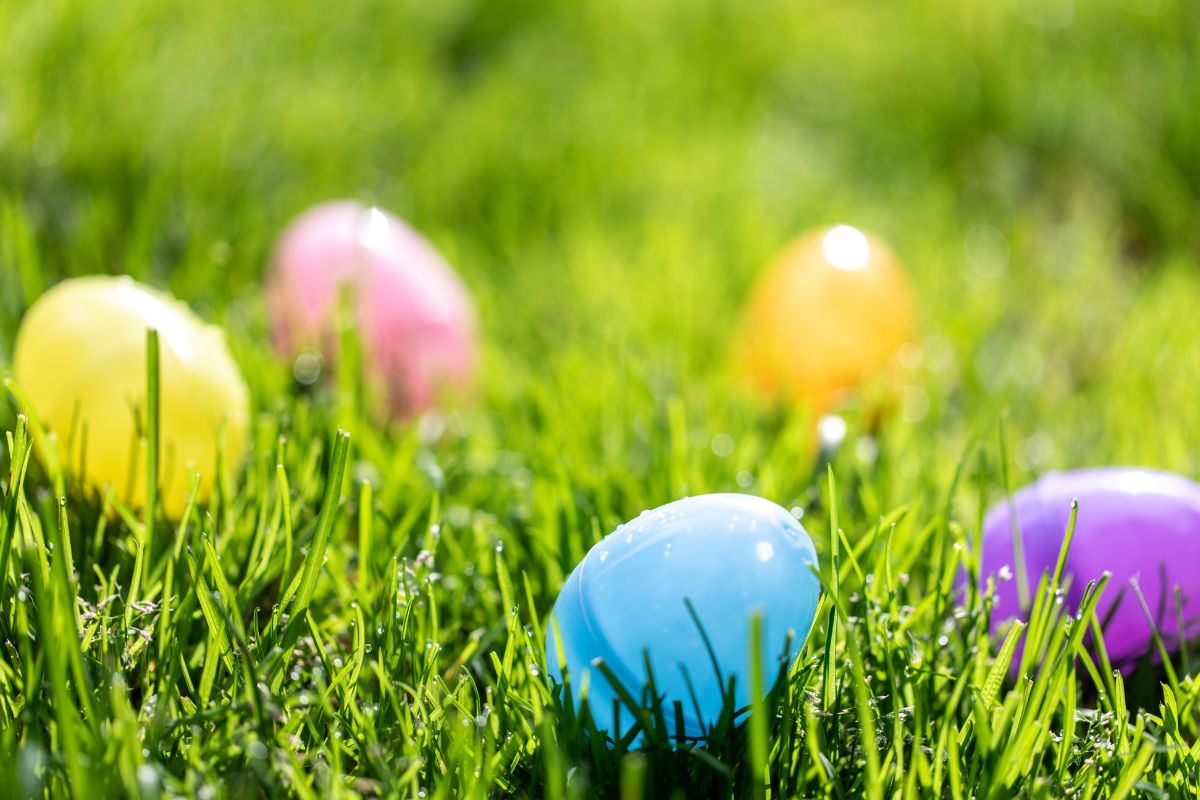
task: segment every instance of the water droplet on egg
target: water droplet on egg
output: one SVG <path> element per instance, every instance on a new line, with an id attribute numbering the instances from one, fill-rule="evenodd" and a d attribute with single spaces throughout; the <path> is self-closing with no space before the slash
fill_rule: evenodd
<path id="1" fill-rule="evenodd" d="M 768 541 L 759 541 L 756 546 L 756 553 L 759 560 L 763 562 L 770 561 L 774 556 L 775 552 L 772 543 Z"/>

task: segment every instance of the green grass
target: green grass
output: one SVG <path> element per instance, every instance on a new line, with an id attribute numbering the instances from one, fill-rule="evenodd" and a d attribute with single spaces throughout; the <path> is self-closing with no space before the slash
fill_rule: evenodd
<path id="1" fill-rule="evenodd" d="M 174 522 L 155 512 L 113 515 L 104 500 L 31 455 L 30 433 L 11 398 L 0 410 L 7 436 L 0 503 L 0 796 L 480 796 L 1193 797 L 1200 788 L 1200 690 L 1183 655 L 1169 669 L 1147 663 L 1126 680 L 1080 644 L 1094 616 L 1062 617 L 1053 574 L 1033 590 L 1039 612 L 1007 640 L 989 637 L 985 597 L 954 592 L 987 506 L 1046 469 L 1133 462 L 1200 476 L 1200 277 L 1200 119 L 1196 5 L 1180 0 L 850 3 L 473 0 L 274 4 L 50 1 L 0 4 L 0 365 L 25 308 L 61 276 L 119 271 L 170 289 L 223 326 L 254 393 L 255 445 L 244 465 L 228 464 L 213 500 Z M 702 748 L 670 748 L 670 723 L 637 752 L 601 744 L 543 676 L 546 617 L 565 575 L 600 536 L 643 510 L 689 494 L 732 489 L 799 507 L 820 551 L 826 593 L 801 658 L 773 694 Z M 415 222 L 460 269 L 479 303 L 485 349 L 478 391 L 468 406 L 412 423 L 371 424 L 357 383 L 302 391 L 267 345 L 261 282 L 277 231 L 307 204 L 342 195 L 379 202 Z M 746 289 L 770 253 L 800 229 L 837 221 L 863 225 L 891 241 L 919 289 L 922 355 L 893 414 L 881 421 L 848 407 L 849 438 L 826 472 L 812 462 L 804 416 L 762 405 L 732 381 L 727 345 Z M 1020 635 L 1020 678 L 1008 677 Z"/>

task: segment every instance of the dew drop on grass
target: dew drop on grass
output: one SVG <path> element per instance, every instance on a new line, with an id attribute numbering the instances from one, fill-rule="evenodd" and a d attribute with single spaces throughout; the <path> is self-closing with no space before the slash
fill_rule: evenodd
<path id="1" fill-rule="evenodd" d="M 293 365 L 293 375 L 298 382 L 304 385 L 311 385 L 319 379 L 322 368 L 322 360 L 319 354 L 311 352 L 304 352 L 297 356 Z"/>
<path id="2" fill-rule="evenodd" d="M 715 456 L 723 459 L 733 453 L 734 447 L 734 441 L 731 435 L 722 433 L 715 435 L 711 442 L 710 447 Z"/>

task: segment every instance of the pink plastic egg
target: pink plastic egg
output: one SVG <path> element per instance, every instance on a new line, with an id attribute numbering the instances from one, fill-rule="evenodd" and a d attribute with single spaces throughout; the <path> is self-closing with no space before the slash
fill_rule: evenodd
<path id="1" fill-rule="evenodd" d="M 337 315 L 342 296 L 346 293 L 364 351 L 364 366 L 371 380 L 381 382 L 390 412 L 401 416 L 433 406 L 444 391 L 461 391 L 469 383 L 475 360 L 475 313 L 467 289 L 451 267 L 425 238 L 392 214 L 347 200 L 315 206 L 295 220 L 279 240 L 268 286 L 268 304 L 275 347 L 287 357 L 316 352 L 329 359 L 335 350 Z"/>

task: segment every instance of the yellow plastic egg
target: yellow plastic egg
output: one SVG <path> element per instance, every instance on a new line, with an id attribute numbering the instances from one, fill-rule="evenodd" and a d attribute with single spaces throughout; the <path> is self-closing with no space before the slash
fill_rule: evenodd
<path id="1" fill-rule="evenodd" d="M 890 251 L 879 241 L 850 226 L 840 225 L 803 235 L 788 245 L 762 276 L 748 300 L 737 348 L 739 366 L 746 380 L 773 399 L 802 404 L 815 416 L 830 410 L 851 390 L 885 369 L 901 346 L 912 339 L 914 331 L 913 301 L 908 281 Z"/>
<path id="2" fill-rule="evenodd" d="M 125 277 L 95 276 L 62 281 L 36 301 L 21 323 L 14 347 L 13 370 L 16 384 L 36 417 L 56 437 L 60 461 L 77 472 L 82 458 L 82 477 L 95 488 L 110 486 L 133 507 L 144 506 L 146 490 L 145 459 L 137 454 L 138 420 L 145 420 L 147 328 L 157 329 L 160 343 L 160 493 L 167 515 L 179 517 L 187 500 L 189 463 L 199 472 L 201 499 L 208 496 L 214 481 L 219 444 L 231 464 L 239 463 L 249 435 L 249 404 L 247 387 L 227 348 L 221 330 L 200 320 L 184 303 Z"/>

